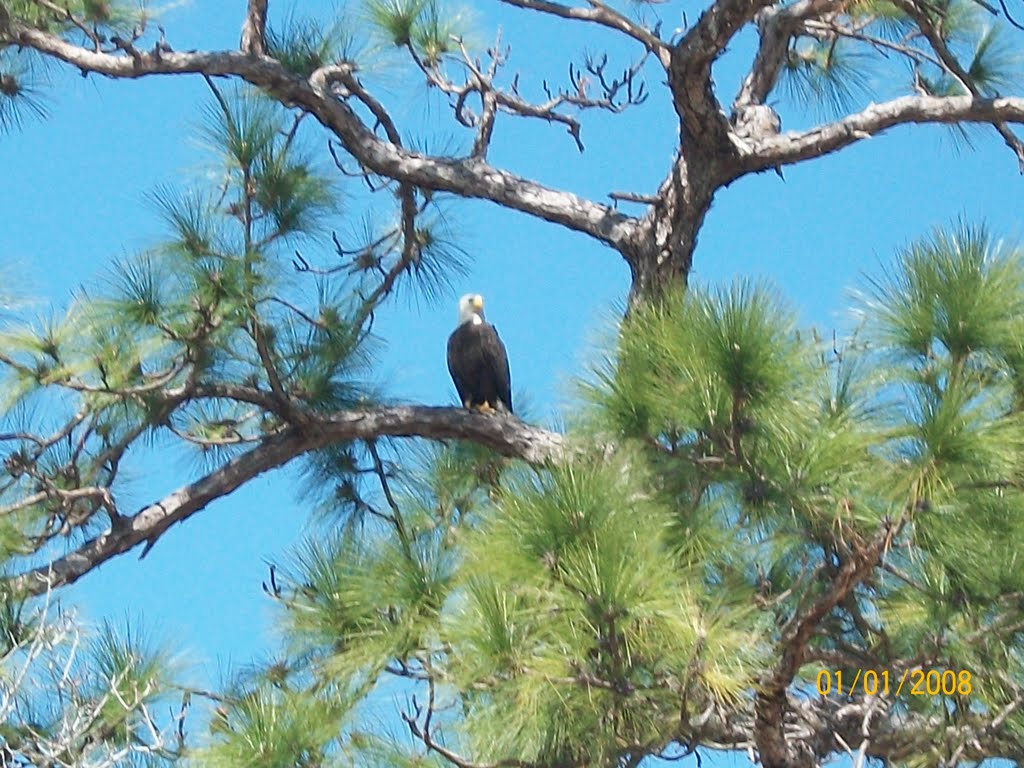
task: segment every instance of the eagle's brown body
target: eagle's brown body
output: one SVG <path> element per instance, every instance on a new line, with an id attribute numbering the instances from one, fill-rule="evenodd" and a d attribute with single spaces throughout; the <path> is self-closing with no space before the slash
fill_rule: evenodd
<path id="1" fill-rule="evenodd" d="M 492 408 L 513 413 L 509 366 L 506 350 L 494 327 L 482 319 L 482 300 L 478 295 L 462 299 L 464 303 L 476 311 L 462 321 L 450 336 L 447 345 L 447 355 L 448 367 L 463 405 L 468 408 Z"/>

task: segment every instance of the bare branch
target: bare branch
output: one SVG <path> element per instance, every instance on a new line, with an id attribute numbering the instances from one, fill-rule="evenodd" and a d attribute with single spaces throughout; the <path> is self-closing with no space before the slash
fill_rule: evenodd
<path id="1" fill-rule="evenodd" d="M 622 192 L 615 191 L 608 193 L 609 198 L 617 201 L 632 202 L 647 205 L 655 205 L 658 201 L 658 197 L 654 195 L 649 195 L 630 192 Z"/>
<path id="2" fill-rule="evenodd" d="M 146 541 L 151 545 L 171 526 L 182 521 L 266 471 L 282 466 L 295 458 L 333 443 L 384 437 L 424 437 L 437 440 L 468 440 L 490 448 L 503 455 L 538 464 L 559 460 L 564 454 L 564 441 L 560 434 L 529 426 L 513 416 L 487 416 L 459 408 L 415 406 L 394 406 L 345 411 L 321 418 L 303 430 L 294 429 L 266 439 L 258 446 L 202 478 L 141 509 L 133 516 L 120 519 L 116 525 L 50 564 L 7 579 L 7 587 L 20 594 L 36 595 L 57 587 L 72 583 L 102 563 Z"/>
<path id="3" fill-rule="evenodd" d="M 118 78 L 133 78 L 163 74 L 204 74 L 212 76 L 234 76 L 265 90 L 283 103 L 307 110 L 338 137 L 343 146 L 361 165 L 375 173 L 425 189 L 451 192 L 466 197 L 485 199 L 589 235 L 617 250 L 627 247 L 636 230 L 636 221 L 614 209 L 567 192 L 552 189 L 492 166 L 478 158 L 457 159 L 422 155 L 378 138 L 360 119 L 351 107 L 333 93 L 332 88 L 347 68 L 335 66 L 319 69 L 307 81 L 285 70 L 278 62 L 235 52 L 169 52 L 160 50 L 141 54 L 138 58 L 89 51 L 45 32 L 12 22 L 5 39 L 59 59 L 85 72 L 92 72 Z"/>
<path id="4" fill-rule="evenodd" d="M 951 124 L 963 122 L 988 123 L 1001 122 L 1024 123 L 1024 97 L 977 98 L 970 96 L 943 97 L 925 96 L 905 96 L 866 108 L 862 111 L 803 132 L 791 132 L 765 137 L 753 142 L 741 168 L 745 172 L 792 164 L 839 150 L 895 126 L 909 124 Z"/>
<path id="5" fill-rule="evenodd" d="M 409 554 L 410 541 L 401 510 L 393 494 L 385 465 L 376 446 L 376 440 L 366 440 L 367 449 L 372 459 L 374 471 L 377 476 L 383 493 L 388 504 L 392 511 L 392 515 L 382 515 L 378 511 L 376 515 L 385 517 L 393 523 L 402 546 L 406 549 L 406 554 Z"/>
<path id="6" fill-rule="evenodd" d="M 471 761 L 449 749 L 435 740 L 432 727 L 432 720 L 435 710 L 435 685 L 433 677 L 428 675 L 426 679 L 428 687 L 428 699 L 426 707 L 419 705 L 414 696 L 413 701 L 414 713 L 402 712 L 401 716 L 408 726 L 412 735 L 421 741 L 427 750 L 438 754 L 446 761 L 457 768 L 529 768 L 532 764 L 519 760 L 502 760 L 492 764 L 482 765 Z M 419 723 L 419 717 L 422 713 L 424 720 L 422 727 Z"/>
<path id="7" fill-rule="evenodd" d="M 495 74 L 506 61 L 506 54 L 500 49 L 500 37 L 488 51 L 491 60 L 486 73 L 459 40 L 461 64 L 469 75 L 463 83 L 456 83 L 436 65 L 427 66 L 410 47 L 410 55 L 427 78 L 428 85 L 437 88 L 449 96 L 455 117 L 461 125 L 477 129 L 470 157 L 484 159 L 490 143 L 498 110 L 510 115 L 563 124 L 582 153 L 581 122 L 573 115 L 560 111 L 563 106 L 581 110 L 600 109 L 616 114 L 645 101 L 648 94 L 639 76 L 650 54 L 646 52 L 616 77 L 607 75 L 608 56 L 597 59 L 588 57 L 584 64 L 585 71 L 597 78 L 601 93 L 590 97 L 591 78 L 570 63 L 569 70 L 569 88 L 552 91 L 545 81 L 543 88 L 548 100 L 534 104 L 520 96 L 516 79 L 508 90 L 494 84 Z M 479 116 L 468 105 L 469 97 L 478 93 L 481 103 Z"/>

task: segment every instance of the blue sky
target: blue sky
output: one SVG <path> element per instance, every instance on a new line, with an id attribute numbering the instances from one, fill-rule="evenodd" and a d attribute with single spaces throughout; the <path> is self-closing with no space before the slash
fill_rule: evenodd
<path id="1" fill-rule="evenodd" d="M 912 127 L 871 139 L 837 155 L 786 170 L 784 182 L 772 173 L 743 179 L 719 194 L 700 235 L 693 279 L 714 285 L 746 274 L 771 279 L 797 308 L 803 321 L 828 331 L 848 324 L 849 288 L 858 285 L 862 273 L 882 270 L 897 247 L 959 217 L 986 222 L 998 236 L 1019 239 L 1022 181 L 1014 159 L 993 131 L 978 133 L 974 150 L 955 148 L 946 130 Z M 50 71 L 49 120 L 29 122 L 21 132 L 0 138 L 0 273 L 19 292 L 36 300 L 31 312 L 62 311 L 78 285 L 94 286 L 114 259 L 155 244 L 161 236 L 160 222 L 144 196 L 160 184 L 198 184 L 208 158 L 196 137 L 195 125 L 209 93 L 197 77 L 113 83 L 56 69 Z M 516 397 L 528 399 L 535 419 L 556 424 L 572 399 L 572 381 L 595 354 L 628 288 L 628 271 L 618 254 L 566 230 L 476 201 L 451 205 L 461 244 L 473 257 L 471 272 L 438 304 L 399 302 L 380 316 L 375 329 L 384 340 L 377 377 L 395 400 L 436 404 L 455 402 L 444 360 L 444 342 L 455 321 L 455 299 L 465 291 L 481 292 L 509 350 Z M 285 470 L 260 479 L 167 533 L 141 564 L 136 551 L 102 567 L 66 593 L 91 620 L 143 615 L 147 626 L 196 659 L 192 674 L 197 681 L 214 680 L 231 665 L 273 653 L 272 606 L 260 590 L 267 567 L 300 538 L 309 518 L 293 472 Z M 647 105 L 621 116 L 595 115 L 584 120 L 582 156 L 560 126 L 499 121 L 491 161 L 526 176 L 601 199 L 611 190 L 653 191 L 669 164 L 676 130 L 665 87 L 655 77 Z M 482 2 L 470 6 L 473 28 L 485 44 L 501 24 L 525 93 L 539 93 L 540 79 L 562 82 L 570 56 L 611 45 L 621 56 L 628 52 L 603 32 L 585 34 L 564 22 Z M 167 13 L 163 20 L 170 42 L 178 49 L 237 46 L 244 1 L 194 0 Z M 401 125 L 456 131 L 443 102 L 412 89 L 421 79 L 409 70 L 389 65 L 378 80 Z M 130 507 L 157 498 L 197 471 L 176 455 L 137 464 Z M 716 80 L 730 99 L 750 55 L 751 38 L 743 37 L 717 66 Z M 797 110 L 781 102 L 785 130 L 807 123 Z M 666 29 L 678 24 L 679 3 L 665 3 Z M 304 10 L 327 17 L 330 3 L 303 2 Z M 271 3 L 272 19 L 291 3 Z"/>

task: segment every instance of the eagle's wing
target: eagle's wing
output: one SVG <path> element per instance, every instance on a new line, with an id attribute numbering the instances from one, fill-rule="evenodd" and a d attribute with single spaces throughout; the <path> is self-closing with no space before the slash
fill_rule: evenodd
<path id="1" fill-rule="evenodd" d="M 447 346 L 447 362 L 449 371 L 458 393 L 460 404 L 465 405 L 470 397 L 470 384 L 466 377 L 466 373 L 463 369 L 464 361 L 460 356 L 459 342 L 460 326 L 449 338 Z"/>
<path id="2" fill-rule="evenodd" d="M 497 397 L 506 407 L 509 412 L 513 413 L 509 362 L 506 349 L 499 336 L 495 327 L 491 326 L 493 333 L 493 344 L 490 353 L 492 357 L 496 391 Z"/>

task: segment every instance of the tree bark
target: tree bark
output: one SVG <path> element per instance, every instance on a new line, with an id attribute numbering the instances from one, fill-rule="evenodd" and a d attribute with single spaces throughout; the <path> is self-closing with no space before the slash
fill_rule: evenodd
<path id="1" fill-rule="evenodd" d="M 333 444 L 384 437 L 422 437 L 438 440 L 468 440 L 490 448 L 502 455 L 538 464 L 561 460 L 566 450 L 562 435 L 527 425 L 514 416 L 483 415 L 462 408 L 411 406 L 394 406 L 344 411 L 318 419 L 314 422 L 269 438 L 205 476 L 126 517 L 118 517 L 115 525 L 56 561 L 1 581 L 7 590 L 20 595 L 37 595 L 74 582 L 103 563 L 145 542 L 150 546 L 170 527 L 184 520 L 258 476 L 305 454 Z"/>
<path id="2" fill-rule="evenodd" d="M 657 299 L 673 289 L 686 286 L 700 229 L 713 200 L 715 189 L 714 180 L 688 159 L 685 154 L 680 153 L 673 164 L 672 172 L 659 188 L 656 201 L 639 226 L 633 249 L 625 255 L 631 270 L 630 306 Z"/>
<path id="3" fill-rule="evenodd" d="M 249 0 L 246 18 L 243 26 L 240 44 L 240 49 L 245 53 L 257 56 L 264 56 L 268 54 L 265 38 L 268 0 Z"/>

